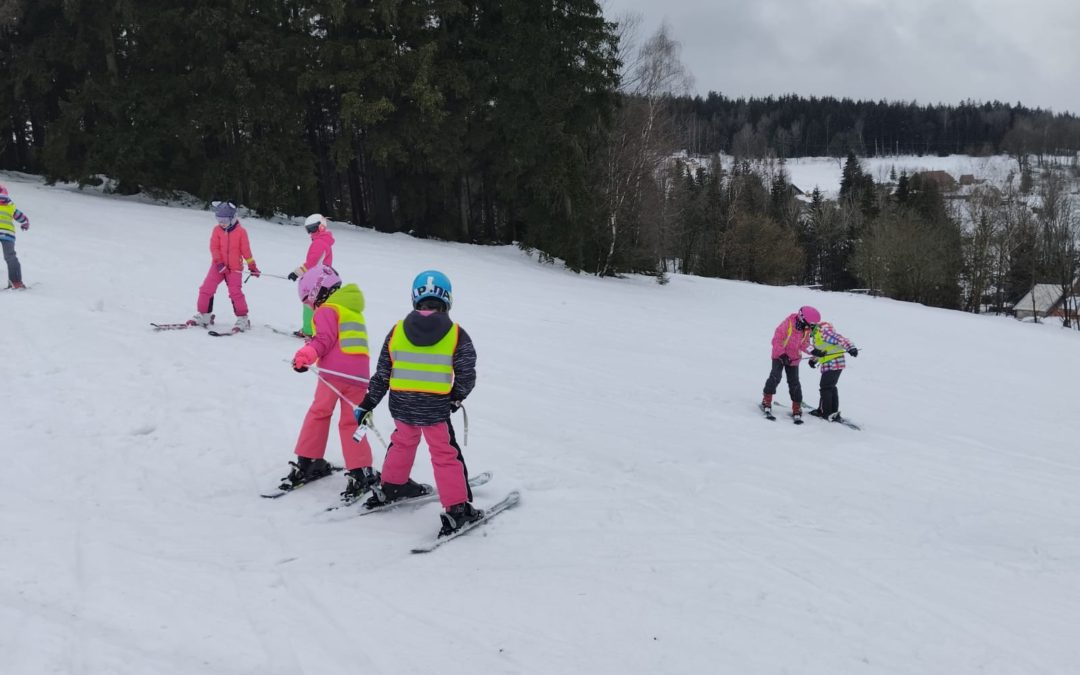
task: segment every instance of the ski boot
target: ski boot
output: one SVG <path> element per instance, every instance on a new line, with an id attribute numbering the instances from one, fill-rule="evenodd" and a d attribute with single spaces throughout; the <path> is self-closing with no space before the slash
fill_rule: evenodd
<path id="1" fill-rule="evenodd" d="M 464 503 L 453 505 L 440 515 L 441 523 L 441 527 L 438 536 L 443 537 L 454 533 L 466 524 L 480 520 L 484 517 L 483 511 L 476 509 L 469 501 Z"/>
<path id="2" fill-rule="evenodd" d="M 801 424 L 803 420 L 802 417 L 801 406 L 801 402 L 792 402 L 792 416 L 796 424 Z"/>
<path id="3" fill-rule="evenodd" d="M 404 484 L 395 484 L 383 482 L 371 485 L 372 496 L 365 503 L 366 508 L 375 508 L 403 499 L 417 497 L 427 494 L 427 490 L 421 485 L 410 479 Z"/>
<path id="4" fill-rule="evenodd" d="M 9 287 L 13 290 L 25 290 L 26 288 L 25 284 L 20 281 L 11 281 Z"/>
<path id="5" fill-rule="evenodd" d="M 826 419 L 831 422 L 838 422 L 843 423 L 845 420 L 841 416 L 839 410 L 827 416 Z"/>
<path id="6" fill-rule="evenodd" d="M 237 317 L 233 330 L 235 332 L 242 332 L 250 330 L 251 326 L 249 316 L 243 316 Z"/>
<path id="7" fill-rule="evenodd" d="M 346 473 L 347 481 L 346 489 L 340 493 L 341 500 L 347 504 L 351 504 L 357 501 L 379 483 L 380 479 L 380 474 L 369 466 L 350 470 Z"/>
<path id="8" fill-rule="evenodd" d="M 281 490 L 289 490 L 311 481 L 328 476 L 333 472 L 332 466 L 322 458 L 315 459 L 304 457 L 298 457 L 296 462 L 288 462 L 292 468 L 289 474 L 282 478 Z"/>
<path id="9" fill-rule="evenodd" d="M 815 408 L 809 412 L 810 415 L 824 419 L 826 419 L 829 417 L 819 408 Z"/>
<path id="10" fill-rule="evenodd" d="M 762 410 L 766 415 L 772 415 L 772 409 L 771 409 L 773 394 L 764 394 L 760 406 Z"/>
<path id="11" fill-rule="evenodd" d="M 207 312 L 205 313 L 197 313 L 193 318 L 188 320 L 187 324 L 192 326 L 207 327 L 213 323 L 213 316 Z"/>

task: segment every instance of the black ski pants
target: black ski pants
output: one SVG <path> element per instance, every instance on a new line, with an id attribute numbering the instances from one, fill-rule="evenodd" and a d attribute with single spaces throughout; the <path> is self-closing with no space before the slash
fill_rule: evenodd
<path id="1" fill-rule="evenodd" d="M 834 370 L 830 371 L 822 372 L 819 387 L 820 396 L 819 403 L 819 408 L 825 417 L 839 411 L 839 402 L 837 384 L 839 378 L 843 370 Z"/>
<path id="2" fill-rule="evenodd" d="M 768 395 L 772 395 L 776 393 L 778 387 L 782 376 L 786 376 L 790 396 L 793 402 L 802 402 L 802 391 L 799 376 L 799 368 L 798 364 L 784 366 L 779 359 L 773 359 L 771 371 L 764 388 L 764 393 Z"/>

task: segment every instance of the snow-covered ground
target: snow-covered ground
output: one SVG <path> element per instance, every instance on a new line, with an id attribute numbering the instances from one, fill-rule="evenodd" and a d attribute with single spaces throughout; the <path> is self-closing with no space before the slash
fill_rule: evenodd
<path id="1" fill-rule="evenodd" d="M 257 497 L 283 475 L 315 382 L 286 363 L 299 344 L 262 326 L 295 327 L 301 314 L 292 283 L 264 276 L 246 284 L 255 331 L 221 340 L 195 330 L 153 333 L 149 321 L 181 321 L 192 315 L 214 221 L 208 212 L 107 197 L 0 173 L 34 227 L 17 241 L 30 291 L 0 293 L 3 470 L 0 475 L 0 671 L 11 674 L 470 673 L 1006 674 L 1075 673 L 1080 660 L 1080 422 L 1075 401 L 1080 333 L 866 297 L 680 276 L 664 287 L 642 278 L 603 280 L 536 263 L 517 249 L 447 244 L 335 225 L 337 267 L 366 292 L 370 332 L 381 337 L 408 309 L 409 283 L 419 269 L 441 267 L 455 282 L 454 316 L 473 335 L 479 354 L 479 383 L 469 402 L 468 463 L 496 475 L 475 497 L 480 506 L 518 487 L 522 505 L 429 556 L 408 553 L 438 529 L 438 506 L 334 522 L 321 513 L 344 485 L 340 475 L 274 502 Z M 764 421 L 755 407 L 767 372 L 770 334 L 785 315 L 809 302 L 863 349 L 840 380 L 841 409 L 863 432 L 809 418 L 804 426 Z M 260 268 L 283 275 L 300 263 L 308 239 L 298 227 L 245 218 Z M 815 402 L 817 373 L 803 367 L 806 398 Z M 429 482 L 432 471 L 421 450 L 413 476 Z M 223 288 L 217 299 L 219 321 L 232 322 Z M 391 426 L 384 402 L 375 416 L 385 436 Z M 333 437 L 327 458 L 341 459 Z"/>

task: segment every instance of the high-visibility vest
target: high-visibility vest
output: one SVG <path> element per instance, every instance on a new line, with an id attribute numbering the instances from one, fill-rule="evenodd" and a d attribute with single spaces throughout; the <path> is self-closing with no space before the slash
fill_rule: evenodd
<path id="1" fill-rule="evenodd" d="M 355 311 L 342 304 L 334 302 L 332 296 L 323 304 L 337 309 L 339 325 L 338 343 L 342 352 L 346 354 L 357 354 L 364 355 L 369 354 L 368 336 L 363 313 Z M 315 333 L 314 322 L 312 322 L 313 334 Z"/>
<path id="2" fill-rule="evenodd" d="M 815 348 L 825 351 L 826 355 L 821 357 L 817 357 L 817 361 L 819 365 L 836 359 L 843 355 L 846 351 L 843 347 L 826 342 L 821 335 L 820 326 L 814 328 L 813 337 Z"/>
<path id="3" fill-rule="evenodd" d="M 13 203 L 0 204 L 0 234 L 9 234 L 14 236 L 16 231 L 15 228 L 14 213 L 16 209 Z"/>
<path id="4" fill-rule="evenodd" d="M 406 337 L 403 320 L 396 324 L 389 345 L 392 368 L 389 384 L 389 388 L 394 391 L 409 391 L 444 395 L 450 393 L 454 380 L 453 357 L 459 338 L 459 326 L 455 323 L 443 338 L 434 345 L 421 347 L 414 344 Z"/>

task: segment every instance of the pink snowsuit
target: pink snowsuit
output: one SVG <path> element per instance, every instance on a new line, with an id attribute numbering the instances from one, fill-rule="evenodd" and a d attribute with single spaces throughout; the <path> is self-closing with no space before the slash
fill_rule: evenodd
<path id="1" fill-rule="evenodd" d="M 350 402 L 359 403 L 367 395 L 368 383 L 328 374 L 320 375 L 313 401 L 304 419 L 295 450 L 295 455 L 316 459 L 324 457 L 331 420 L 335 407 L 341 406 L 338 428 L 346 470 L 372 466 L 372 453 L 370 444 L 366 436 L 358 444 L 352 437 L 358 427 Z M 310 358 L 317 358 L 319 367 L 367 380 L 370 376 L 370 358 L 368 354 L 348 354 L 342 351 L 339 339 L 339 314 L 335 307 L 323 303 L 314 313 L 315 334 L 312 340 L 297 352 L 307 352 Z M 339 303 L 357 312 L 362 312 L 364 305 L 363 295 L 355 284 L 348 284 L 332 295 L 327 301 Z M 333 391 L 328 383 L 341 392 L 343 398 Z"/>
<path id="2" fill-rule="evenodd" d="M 326 230 L 311 233 L 311 243 L 308 249 L 306 258 L 302 268 L 304 273 L 319 264 L 333 265 L 333 254 L 332 247 L 335 241 L 331 232 Z M 302 276 L 301 272 L 298 276 Z"/>
<path id="3" fill-rule="evenodd" d="M 791 365 L 796 365 L 800 362 L 803 353 L 810 354 L 813 348 L 811 343 L 813 331 L 809 328 L 802 330 L 795 328 L 797 313 L 792 313 L 775 329 L 772 341 L 771 359 L 777 359 L 783 354 L 787 354 Z"/>
<path id="4" fill-rule="evenodd" d="M 210 249 L 212 256 L 212 264 L 199 290 L 197 308 L 200 313 L 208 313 L 212 311 L 214 294 L 222 281 L 226 283 L 236 317 L 248 316 L 248 307 L 242 289 L 242 275 L 245 261 L 250 268 L 254 263 L 246 230 L 237 221 L 227 229 L 216 225 L 210 239 Z M 221 271 L 222 264 L 226 268 Z"/>

